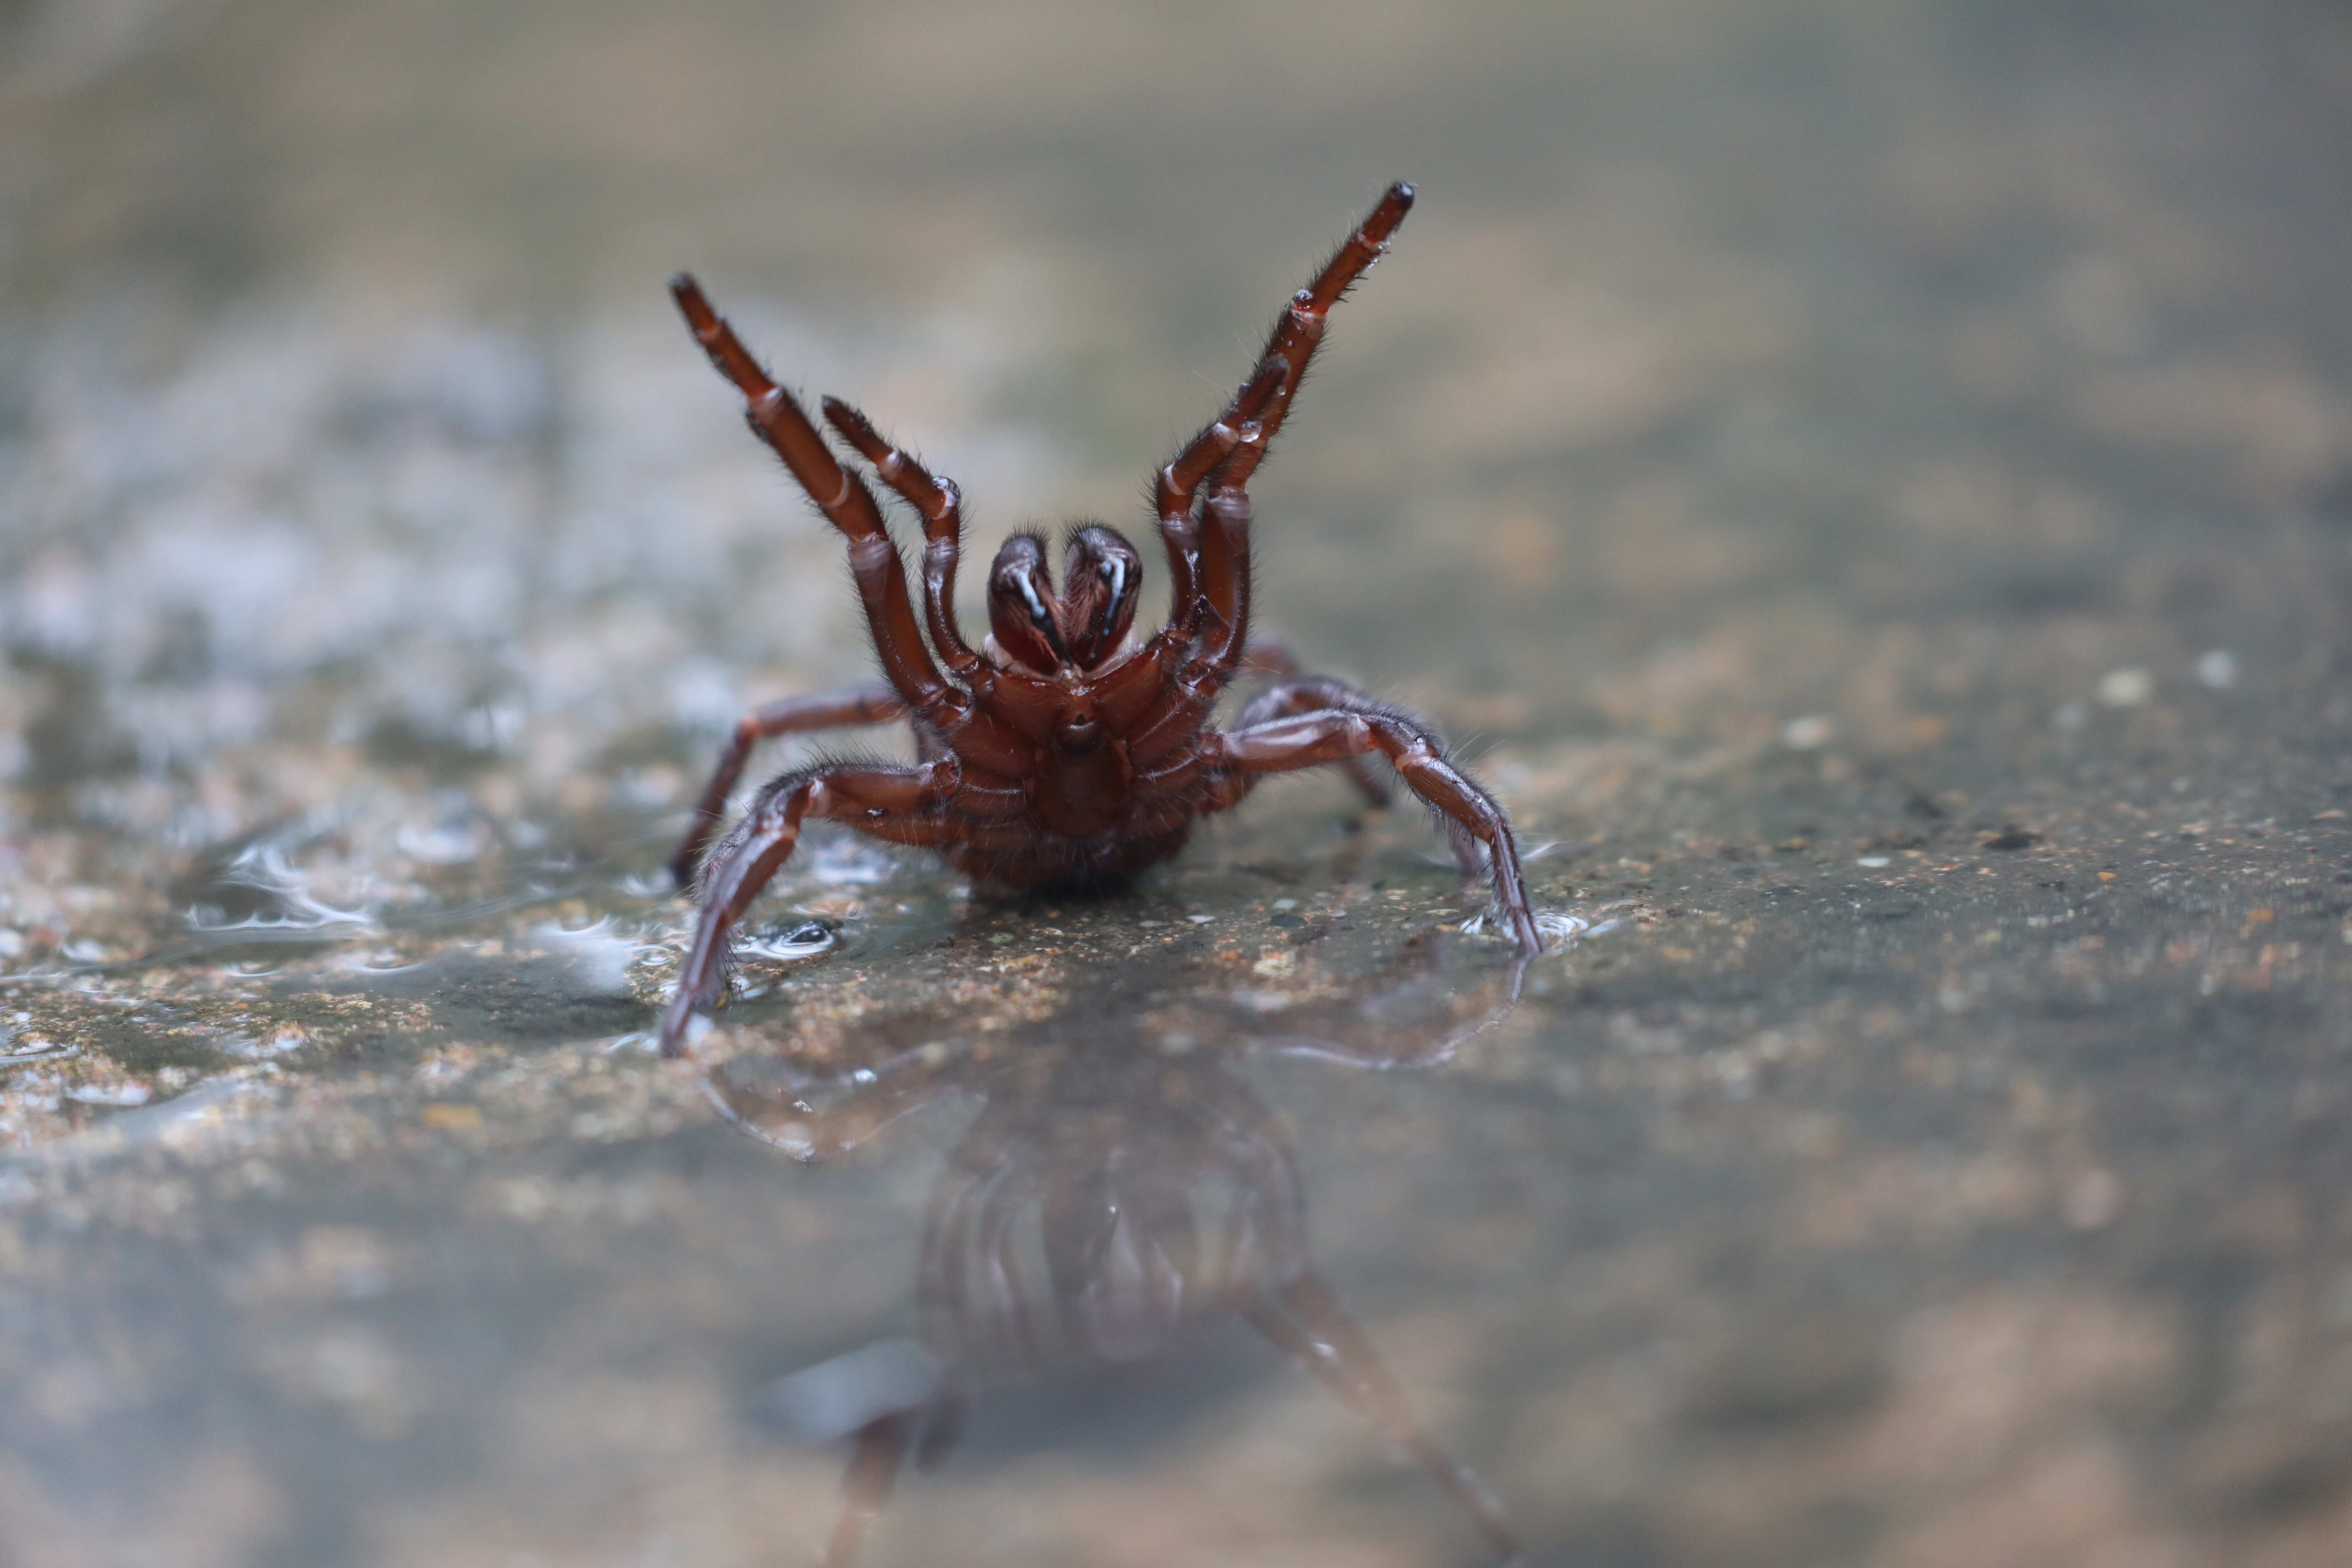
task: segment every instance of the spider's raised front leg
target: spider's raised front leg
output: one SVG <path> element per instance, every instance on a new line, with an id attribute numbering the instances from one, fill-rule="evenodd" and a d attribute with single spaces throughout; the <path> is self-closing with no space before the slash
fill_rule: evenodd
<path id="1" fill-rule="evenodd" d="M 1507 816 L 1491 795 L 1451 763 L 1442 739 L 1424 722 L 1403 710 L 1378 703 L 1331 681 L 1312 683 L 1328 706 L 1200 737 L 1213 771 L 1209 809 L 1218 808 L 1244 793 L 1254 775 L 1300 769 L 1381 752 L 1415 794 L 1485 847 L 1498 902 L 1523 953 L 1533 955 L 1542 951 Z M 1259 699 L 1260 704 L 1289 689 L 1278 689 Z"/>
<path id="2" fill-rule="evenodd" d="M 680 274 L 670 284 L 679 309 L 714 365 L 744 395 L 749 421 L 848 543 L 848 556 L 877 656 L 891 687 L 923 724 L 954 745 L 961 754 L 1014 774 L 1029 754 L 1022 738 L 977 709 L 968 694 L 943 679 L 924 642 L 905 578 L 904 564 L 887 531 L 877 500 L 861 478 L 839 462 L 793 397 L 767 374 L 689 275 Z"/>
<path id="3" fill-rule="evenodd" d="M 1415 187 L 1398 181 L 1307 286 L 1297 291 L 1274 324 L 1253 379 L 1252 390 L 1278 364 L 1283 370 L 1262 404 L 1249 408 L 1255 424 L 1255 439 L 1242 442 L 1202 479 L 1210 487 L 1200 545 L 1203 645 L 1194 658 L 1205 668 L 1186 675 L 1214 689 L 1225 683 L 1246 644 L 1249 611 L 1249 481 L 1279 432 L 1323 336 L 1329 310 L 1388 250 L 1391 237 L 1413 205 Z"/>
<path id="4" fill-rule="evenodd" d="M 1297 291 L 1277 318 L 1254 371 L 1222 415 L 1158 474 L 1154 495 L 1176 584 L 1170 626 L 1161 637 L 1178 642 L 1187 655 L 1155 710 L 1143 716 L 1129 739 L 1131 755 L 1145 771 L 1182 754 L 1186 743 L 1232 676 L 1248 641 L 1251 502 L 1245 487 L 1282 425 L 1323 333 L 1329 310 L 1383 254 L 1414 201 L 1412 185 L 1394 184 L 1307 286 Z M 1195 500 L 1204 484 L 1211 492 L 1195 519 Z"/>
<path id="5" fill-rule="evenodd" d="M 1262 358 L 1224 411 L 1189 443 L 1155 477 L 1155 501 L 1159 524 L 1171 571 L 1171 595 L 1169 623 L 1163 636 L 1189 640 L 1199 622 L 1201 557 L 1200 531 L 1194 515 L 1194 496 L 1212 471 L 1241 447 L 1261 440 L 1260 414 L 1276 396 L 1288 368 L 1281 361 Z"/>
<path id="6" fill-rule="evenodd" d="M 742 822 L 713 851 L 703 868 L 699 924 L 658 1033 L 661 1056 L 681 1056 L 687 1027 L 698 1008 L 717 1003 L 724 989 L 730 956 L 730 938 L 753 900 L 775 875 L 794 847 L 804 817 L 837 818 L 870 836 L 896 842 L 938 847 L 953 838 L 957 822 L 936 810 L 955 786 L 959 770 L 951 758 L 902 769 L 838 766 L 785 774 L 767 784 Z"/>
<path id="7" fill-rule="evenodd" d="M 871 685 L 843 693 L 789 698 L 758 708 L 739 721 L 701 796 L 687 834 L 667 866 L 677 887 L 691 888 L 705 847 L 722 824 L 726 805 L 752 748 L 762 740 L 829 728 L 881 723 L 907 716 L 907 703 L 887 685 Z"/>
<path id="8" fill-rule="evenodd" d="M 956 619 L 953 600 L 961 537 L 961 490 L 952 479 L 932 474 L 920 461 L 883 438 L 861 410 L 828 395 L 822 405 L 828 421 L 845 440 L 871 464 L 879 477 L 922 517 L 926 539 L 924 571 L 927 616 L 932 640 L 951 674 L 967 680 L 981 668 L 982 661 L 968 644 Z"/>

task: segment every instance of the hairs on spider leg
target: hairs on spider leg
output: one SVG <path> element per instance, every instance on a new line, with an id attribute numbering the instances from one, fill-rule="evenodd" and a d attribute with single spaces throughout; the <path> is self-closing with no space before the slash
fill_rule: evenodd
<path id="1" fill-rule="evenodd" d="M 800 765 L 769 778 L 753 792 L 749 804 L 731 827 L 709 844 L 697 870 L 691 896 L 698 905 L 708 900 L 711 872 L 756 829 L 761 811 L 771 801 L 819 775 L 839 769 L 891 769 L 905 765 L 901 761 L 859 751 L 828 752 L 812 757 Z M 826 818 L 803 818 L 803 833 L 814 823 Z"/>

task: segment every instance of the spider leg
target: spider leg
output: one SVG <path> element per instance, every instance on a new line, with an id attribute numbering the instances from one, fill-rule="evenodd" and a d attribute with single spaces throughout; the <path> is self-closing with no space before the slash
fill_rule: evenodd
<path id="1" fill-rule="evenodd" d="M 951 818 L 926 815 L 953 789 L 957 767 L 946 759 L 904 769 L 840 766 L 788 773 L 770 783 L 743 821 L 715 848 L 702 869 L 700 921 L 659 1031 L 660 1055 L 670 1058 L 683 1054 L 686 1029 L 697 1009 L 716 1002 L 724 989 L 730 937 L 756 896 L 776 874 L 795 846 L 805 816 L 836 817 L 875 837 L 905 842 L 944 843 L 958 826 Z"/>
<path id="2" fill-rule="evenodd" d="M 1209 474 L 1240 447 L 1261 439 L 1258 415 L 1278 394 L 1280 378 L 1288 372 L 1286 364 L 1262 358 L 1224 411 L 1168 463 L 1155 477 L 1154 496 L 1160 531 L 1167 550 L 1171 574 L 1171 600 L 1167 634 L 1189 639 L 1196 624 L 1201 562 L 1201 537 L 1193 514 L 1195 494 Z"/>
<path id="3" fill-rule="evenodd" d="M 1215 772 L 1202 809 L 1218 809 L 1245 791 L 1250 775 L 1295 770 L 1381 752 L 1416 795 L 1486 847 L 1496 897 L 1523 952 L 1532 956 L 1542 951 L 1507 816 L 1491 795 L 1450 762 L 1442 741 L 1429 726 L 1404 710 L 1370 700 L 1332 681 L 1326 692 L 1333 706 L 1201 738 Z"/>
<path id="4" fill-rule="evenodd" d="M 847 539 L 850 562 L 883 671 L 909 709 L 974 759 L 1015 772 L 1027 753 L 1019 737 L 975 708 L 970 695 L 945 681 L 926 647 L 907 584 L 903 561 L 891 540 L 874 494 L 856 473 L 844 468 L 793 396 L 766 374 L 689 275 L 680 273 L 670 281 L 677 304 L 715 366 L 745 395 L 749 421 L 782 460 L 824 514 Z"/>
<path id="5" fill-rule="evenodd" d="M 1161 756 L 1189 740 L 1232 675 L 1248 638 L 1251 503 L 1245 488 L 1286 416 L 1324 331 L 1329 310 L 1383 254 L 1415 199 L 1412 185 L 1394 184 L 1308 285 L 1296 293 L 1277 319 L 1254 371 L 1225 412 L 1158 474 L 1154 496 L 1177 584 L 1168 632 L 1193 646 L 1154 711 L 1146 710 L 1130 741 L 1139 757 Z M 1205 527 L 1193 517 L 1194 498 L 1203 483 L 1214 486 L 1202 507 Z"/>
<path id="6" fill-rule="evenodd" d="M 1001 668 L 975 653 L 962 636 L 952 605 L 961 552 L 961 492 L 952 481 L 933 476 L 920 462 L 888 443 L 860 411 L 835 397 L 823 400 L 827 419 L 846 441 L 874 466 L 878 475 L 923 518 L 927 540 L 923 561 L 927 619 L 933 643 L 949 671 L 969 688 L 982 711 L 1035 740 L 1044 733 L 1064 704 L 1066 693 L 1051 681 Z"/>
<path id="7" fill-rule="evenodd" d="M 1261 358 L 1261 369 L 1279 363 L 1284 372 L 1263 407 L 1255 411 L 1258 438 L 1239 445 L 1207 478 L 1213 488 L 1202 507 L 1207 521 L 1201 536 L 1203 605 L 1216 618 L 1202 626 L 1203 643 L 1193 658 L 1212 663 L 1213 684 L 1223 686 L 1245 644 L 1248 631 L 1250 502 L 1245 488 L 1280 429 L 1322 337 L 1330 308 L 1388 251 L 1390 239 L 1412 205 L 1415 191 L 1410 184 L 1393 184 L 1360 225 L 1337 250 L 1309 285 L 1297 291 L 1272 329 Z"/>
<path id="8" fill-rule="evenodd" d="M 914 457 L 888 444 L 860 410 L 829 395 L 821 404 L 829 424 L 922 519 L 927 542 L 924 555 L 924 577 L 927 619 L 932 640 L 951 673 L 966 679 L 982 662 L 962 636 L 952 605 L 961 542 L 961 491 L 953 480 L 935 476 Z"/>
<path id="9" fill-rule="evenodd" d="M 1264 676 L 1284 680 L 1296 679 L 1303 674 L 1303 667 L 1286 639 L 1272 635 L 1261 634 L 1250 639 L 1235 668 L 1236 677 Z"/>
<path id="10" fill-rule="evenodd" d="M 908 705 L 891 687 L 875 684 L 829 695 L 787 698 L 755 710 L 739 721 L 699 800 L 692 825 L 667 866 L 678 887 L 691 886 L 705 847 L 723 821 L 726 805 L 752 748 L 761 741 L 819 729 L 880 723 L 906 716 Z"/>
<path id="11" fill-rule="evenodd" d="M 1264 437 L 1255 446 L 1239 450 L 1215 476 L 1220 487 L 1244 487 L 1284 422 L 1322 336 L 1329 310 L 1389 249 L 1390 240 L 1414 204 L 1415 188 L 1400 181 L 1390 187 L 1355 232 L 1339 247 L 1311 283 L 1297 292 L 1271 331 L 1261 361 L 1281 359 L 1287 373 L 1258 418 Z"/>
<path id="12" fill-rule="evenodd" d="M 1176 665 L 1145 698 L 1128 727 L 1130 757 L 1142 772 L 1147 792 L 1160 790 L 1177 779 L 1160 779 L 1152 764 L 1173 757 L 1181 780 L 1188 783 L 1199 771 L 1190 766 L 1183 746 L 1207 717 L 1219 692 L 1199 679 L 1203 670 L 1191 662 Z M 1237 673 L 1263 674 L 1286 679 L 1300 673 L 1296 656 L 1280 638 L 1254 638 Z M 1187 633 L 1173 624 L 1153 639 L 1156 647 Z M 1366 793 L 1378 795 L 1377 784 Z"/>
<path id="13" fill-rule="evenodd" d="M 1295 654 L 1282 639 L 1262 637 L 1253 638 L 1235 671 L 1236 675 L 1268 674 L 1285 682 L 1260 694 L 1243 709 L 1234 726 L 1242 729 L 1267 720 L 1323 709 L 1343 707 L 1370 700 L 1353 689 L 1331 678 L 1302 678 Z M 1348 757 L 1338 764 L 1372 807 L 1384 809 L 1392 803 L 1392 792 L 1362 757 Z M 1475 852 L 1462 863 L 1466 873 L 1474 874 L 1485 868 Z M 1462 842 L 1456 838 L 1457 859 L 1461 859 Z"/>

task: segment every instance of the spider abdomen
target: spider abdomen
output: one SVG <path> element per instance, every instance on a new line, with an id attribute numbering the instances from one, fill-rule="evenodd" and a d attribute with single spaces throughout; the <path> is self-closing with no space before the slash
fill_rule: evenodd
<path id="1" fill-rule="evenodd" d="M 1119 824 L 1128 814 L 1132 773 L 1125 746 L 1119 742 L 1102 743 L 1098 730 L 1086 749 L 1075 752 L 1058 746 L 1041 750 L 1039 765 L 1027 787 L 1036 822 L 1050 832 L 1074 839 L 1087 839 Z"/>
<path id="2" fill-rule="evenodd" d="M 967 771 L 953 803 L 963 823 L 956 842 L 945 847 L 949 860 L 965 873 L 1019 887 L 1118 882 L 1181 849 L 1192 820 L 1202 808 L 1195 766 L 1171 770 L 1160 778 L 1139 777 L 1124 742 L 1107 738 L 1074 751 L 1050 742 L 1037 746 L 1021 781 L 977 780 Z M 1012 813 L 1004 809 L 1016 789 L 1024 808 Z"/>
<path id="3" fill-rule="evenodd" d="M 979 828 L 942 851 L 950 863 L 965 875 L 1017 888 L 1106 886 L 1119 884 L 1150 866 L 1175 855 L 1185 846 L 1190 822 L 1154 835 L 1141 836 L 1119 826 L 1082 838 L 1039 831 L 1032 826 L 1024 833 Z"/>

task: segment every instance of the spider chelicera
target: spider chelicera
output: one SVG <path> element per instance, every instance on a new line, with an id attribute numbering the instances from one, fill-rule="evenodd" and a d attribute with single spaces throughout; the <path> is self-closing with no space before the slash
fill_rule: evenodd
<path id="1" fill-rule="evenodd" d="M 987 576 L 990 635 L 979 651 L 965 642 L 952 607 L 961 530 L 960 490 L 883 438 L 861 412 L 830 396 L 821 405 L 831 427 L 923 521 L 926 647 L 899 557 L 872 489 L 837 458 L 793 396 L 769 377 L 687 274 L 672 279 L 673 297 L 714 364 L 746 397 L 750 421 L 848 543 L 848 556 L 886 682 L 835 696 L 784 700 L 740 721 L 669 868 L 699 894 L 700 921 L 659 1033 L 662 1055 L 679 1056 L 693 1015 L 724 992 L 732 930 L 793 849 L 804 818 L 830 818 L 878 839 L 934 848 L 965 874 L 1016 886 L 1116 882 L 1179 850 L 1195 816 L 1234 807 L 1264 774 L 1340 763 L 1376 803 L 1387 793 L 1363 762 L 1377 752 L 1445 823 L 1465 870 L 1489 869 L 1503 917 L 1524 955 L 1542 950 L 1508 819 L 1494 797 L 1450 760 L 1444 742 L 1425 721 L 1328 678 L 1303 678 L 1279 645 L 1250 643 L 1249 481 L 1280 427 L 1334 303 L 1380 258 L 1413 202 L 1413 187 L 1398 183 L 1281 313 L 1256 365 L 1223 412 L 1156 476 L 1157 521 L 1172 579 L 1169 625 L 1138 647 L 1131 639 L 1142 560 L 1117 530 L 1088 522 L 1068 533 L 1057 595 L 1040 534 L 1016 533 L 999 551 Z M 919 760 L 909 767 L 835 763 L 789 772 L 763 785 L 741 822 L 709 847 L 750 750 L 761 740 L 796 731 L 903 719 L 912 725 Z M 1222 731 L 1207 724 L 1223 689 L 1243 672 L 1282 676 Z"/>

